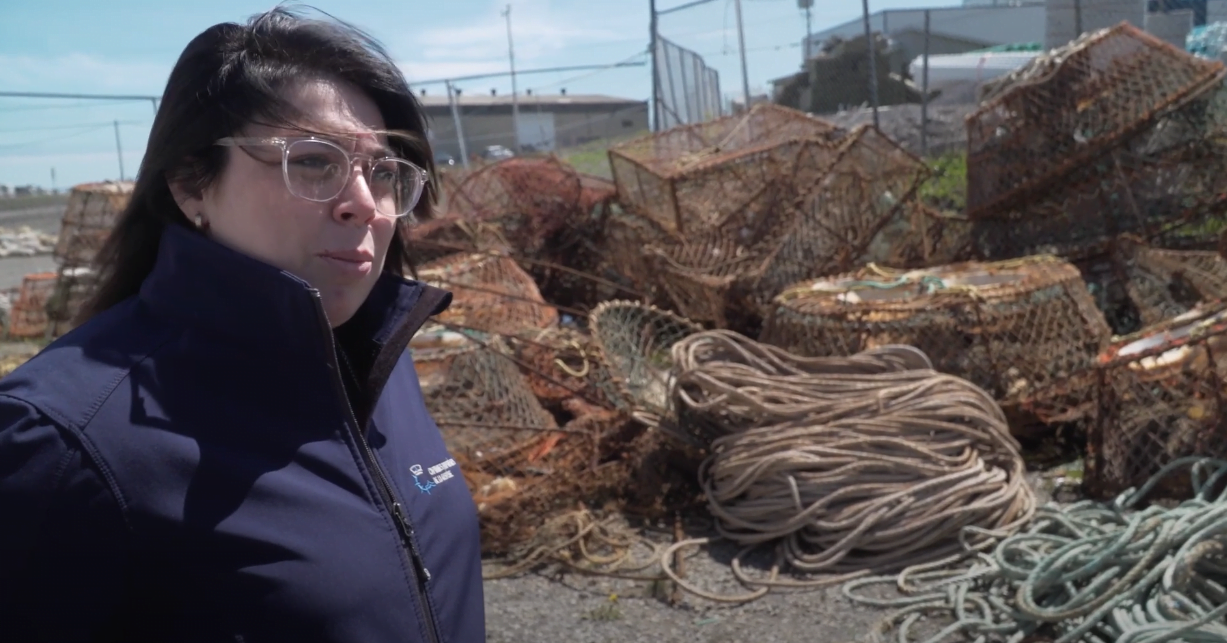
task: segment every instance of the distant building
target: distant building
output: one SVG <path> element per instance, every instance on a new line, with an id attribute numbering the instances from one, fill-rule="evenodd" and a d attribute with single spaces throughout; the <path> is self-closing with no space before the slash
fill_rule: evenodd
<path id="1" fill-rule="evenodd" d="M 515 150 L 518 144 L 526 151 L 551 151 L 594 141 L 624 136 L 648 130 L 648 101 L 634 100 L 601 95 L 568 95 L 564 92 L 556 95 L 525 94 L 518 97 L 519 126 L 518 137 L 512 114 L 512 98 L 508 95 L 482 94 L 461 94 L 456 102 L 469 155 L 478 154 L 488 146 L 499 145 Z M 445 92 L 435 96 L 428 92 L 419 97 L 428 117 L 432 146 L 437 153 L 444 153 L 459 158 L 460 152 L 452 109 Z"/>
<path id="2" fill-rule="evenodd" d="M 1227 21 L 1227 0 L 964 0 L 962 6 L 878 11 L 869 17 L 871 31 L 889 38 L 888 61 L 883 65 L 893 77 L 920 85 L 920 60 L 925 50 L 925 14 L 929 16 L 930 91 L 939 91 L 970 83 L 975 84 L 1022 66 L 1042 50 L 1063 46 L 1083 33 L 1111 27 L 1125 20 L 1182 49 L 1189 30 L 1206 22 Z M 803 62 L 803 71 L 773 81 L 775 100 L 818 105 L 823 92 L 847 94 L 848 90 L 814 82 L 812 64 Z M 838 43 L 864 37 L 864 21 L 858 18 L 813 34 L 800 48 L 814 57 Z M 1010 45 L 1032 45 L 1009 51 L 985 51 Z M 867 78 L 860 84 L 867 87 Z"/>

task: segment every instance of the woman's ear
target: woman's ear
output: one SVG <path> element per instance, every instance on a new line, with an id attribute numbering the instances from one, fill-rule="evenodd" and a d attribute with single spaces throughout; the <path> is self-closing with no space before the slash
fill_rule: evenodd
<path id="1" fill-rule="evenodd" d="M 203 196 L 200 191 L 193 186 L 189 186 L 185 180 L 168 176 L 167 180 L 170 191 L 174 200 L 182 212 L 189 220 L 193 220 L 203 212 Z"/>

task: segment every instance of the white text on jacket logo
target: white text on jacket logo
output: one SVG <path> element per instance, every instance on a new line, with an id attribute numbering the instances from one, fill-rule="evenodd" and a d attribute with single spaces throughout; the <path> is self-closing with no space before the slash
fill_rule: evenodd
<path id="1" fill-rule="evenodd" d="M 430 494 L 430 490 L 442 483 L 453 478 L 455 473 L 451 469 L 456 466 L 454 459 L 450 458 L 444 461 L 432 466 L 425 470 L 420 464 L 415 464 L 410 467 L 410 473 L 413 475 L 416 486 L 424 493 Z M 424 482 L 421 478 L 423 474 L 430 475 L 429 479 Z"/>

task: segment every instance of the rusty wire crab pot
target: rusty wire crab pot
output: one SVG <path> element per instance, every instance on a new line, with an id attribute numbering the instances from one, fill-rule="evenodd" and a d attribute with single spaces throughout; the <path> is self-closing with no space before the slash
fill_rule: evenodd
<path id="1" fill-rule="evenodd" d="M 1133 237 L 1124 237 L 1118 241 L 1116 249 L 1128 278 L 1125 288 L 1139 314 L 1141 325 L 1148 327 L 1187 313 L 1200 303 L 1227 299 L 1227 262 L 1214 251 L 1176 250 L 1152 247 Z"/>
<path id="2" fill-rule="evenodd" d="M 1049 251 L 1072 256 L 1082 248 L 1123 232 L 1137 233 L 1152 241 L 1182 235 L 1181 227 L 1223 209 L 1227 184 L 1227 154 L 1220 136 L 1225 130 L 1222 63 L 1192 56 L 1124 22 L 1117 26 L 1088 34 L 1063 48 L 1042 56 L 1018 71 L 991 84 L 978 111 L 968 117 L 968 216 L 977 222 L 973 233 L 980 256 L 996 260 Z"/>
<path id="3" fill-rule="evenodd" d="M 1048 422 L 1074 425 L 1086 430 L 1087 452 L 1083 486 L 1089 496 L 1106 499 L 1143 484 L 1169 463 L 1186 456 L 1227 457 L 1227 407 L 1223 406 L 1227 388 L 1227 304 L 1218 302 L 1111 342 L 1092 367 L 1065 381 L 1036 392 L 1025 404 Z M 1155 491 L 1154 497 L 1179 497 L 1188 493 L 1187 475 L 1169 476 Z"/>
<path id="4" fill-rule="evenodd" d="M 69 330 L 75 317 L 96 286 L 96 275 L 93 264 L 97 252 L 105 242 L 130 200 L 135 183 L 109 181 L 76 185 L 72 190 L 61 224 L 60 234 L 52 255 L 58 265 L 54 291 L 46 302 L 47 322 L 53 337 Z"/>
<path id="5" fill-rule="evenodd" d="M 621 205 L 649 219 L 670 235 L 680 236 L 717 228 L 737 227 L 758 209 L 757 202 L 773 198 L 772 190 L 781 177 L 799 177 L 801 184 L 814 179 L 824 166 L 808 167 L 798 163 L 805 160 L 799 153 L 805 141 L 839 142 L 845 131 L 825 121 L 796 110 L 770 104 L 758 104 L 745 113 L 675 128 L 615 145 L 608 153 Z"/>
<path id="6" fill-rule="evenodd" d="M 871 267 L 855 272 L 795 285 L 777 296 L 761 340 L 804 356 L 848 356 L 870 348 L 892 344 L 913 345 L 929 356 L 936 370 L 962 377 L 987 390 L 1012 414 L 1026 392 L 1089 366 L 1109 339 L 1109 330 L 1074 266 L 1052 256 L 1038 256 L 1016 261 L 989 263 L 967 263 L 903 272 Z"/>
<path id="7" fill-rule="evenodd" d="M 435 317 L 440 323 L 470 328 L 493 333 L 514 333 L 527 328 L 548 328 L 558 324 L 558 311 L 544 300 L 534 280 L 511 258 L 494 254 L 473 253 L 469 254 L 458 253 L 444 257 L 422 266 L 418 271 L 420 280 L 453 292 L 453 300 L 449 309 Z"/>
<path id="8" fill-rule="evenodd" d="M 652 424 L 659 424 L 660 419 L 669 413 L 673 363 L 671 349 L 676 342 L 687 336 L 702 330 L 701 326 L 683 317 L 650 305 L 627 301 L 611 301 L 603 303 L 594 310 L 589 321 L 593 338 L 617 384 L 631 402 L 637 415 Z"/>
<path id="9" fill-rule="evenodd" d="M 773 295 L 789 285 L 803 279 L 849 270 L 868 261 L 866 256 L 875 238 L 913 203 L 917 189 L 929 172 L 924 163 L 871 126 L 857 127 L 837 149 L 817 141 L 805 142 L 799 155 L 805 166 L 823 167 L 813 184 L 796 186 L 801 193 L 794 195 L 782 185 L 770 197 L 783 201 L 771 209 L 778 213 L 754 226 L 720 229 L 649 247 L 649 251 L 658 257 L 656 275 L 678 311 L 691 319 L 753 334 Z"/>

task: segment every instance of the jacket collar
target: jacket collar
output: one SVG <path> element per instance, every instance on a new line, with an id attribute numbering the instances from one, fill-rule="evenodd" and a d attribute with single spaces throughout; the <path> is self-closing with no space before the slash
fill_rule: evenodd
<path id="1" fill-rule="evenodd" d="M 140 298 L 157 313 L 232 341 L 251 346 L 254 350 L 318 356 L 320 349 L 331 350 L 317 291 L 297 276 L 234 250 L 180 225 L 169 224 L 163 233 L 154 269 L 141 286 Z M 428 316 L 444 311 L 451 302 L 451 293 L 385 272 L 380 276 L 370 295 L 351 320 L 336 329 L 336 336 L 348 353 L 356 355 L 366 371 L 375 364 L 385 349 L 398 355 Z"/>

